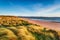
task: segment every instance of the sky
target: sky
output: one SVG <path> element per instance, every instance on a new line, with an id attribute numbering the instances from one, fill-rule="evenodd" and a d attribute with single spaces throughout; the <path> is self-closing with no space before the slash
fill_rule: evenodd
<path id="1" fill-rule="evenodd" d="M 0 15 L 8 15 L 21 16 L 38 16 L 41 17 L 39 16 L 46 17 L 60 17 L 60 0 L 0 0 Z"/>

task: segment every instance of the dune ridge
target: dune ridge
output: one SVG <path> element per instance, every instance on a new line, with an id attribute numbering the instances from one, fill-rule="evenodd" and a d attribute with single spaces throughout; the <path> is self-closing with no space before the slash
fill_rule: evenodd
<path id="1" fill-rule="evenodd" d="M 29 21 L 26 19 L 13 16 L 0 16 L 0 40 L 60 40 L 59 38 L 60 36 L 56 30 L 49 29 L 42 26 L 38 24 L 34 24 L 37 22 L 33 23 L 31 22 L 33 21 Z"/>

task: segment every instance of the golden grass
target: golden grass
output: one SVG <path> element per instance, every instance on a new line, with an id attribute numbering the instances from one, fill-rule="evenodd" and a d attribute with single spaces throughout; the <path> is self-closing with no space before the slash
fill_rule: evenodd
<path id="1" fill-rule="evenodd" d="M 46 29 L 43 27 L 42 26 L 33 24 L 23 20 L 20 18 L 12 16 L 0 16 L 0 35 L 1 35 L 4 36 L 4 35 L 1 34 L 5 33 L 3 34 L 7 34 L 5 35 L 7 36 L 9 40 L 36 40 L 37 37 L 37 39 L 38 40 L 39 37 L 41 37 L 40 35 L 42 35 L 42 36 L 45 35 L 44 37 L 46 38 L 45 36 L 49 36 L 49 37 L 54 38 L 56 38 L 55 35 L 56 32 L 58 33 L 57 36 L 60 35 L 60 32 L 54 31 L 56 30 Z M 1 36 L 0 37 L 2 39 L 0 40 L 6 40 L 2 38 L 1 37 Z M 37 33 L 36 34 L 36 35 L 33 34 Z M 51 30 L 51 31 L 50 32 L 50 30 Z M 42 38 L 42 39 L 43 39 L 44 38 Z M 39 40 L 40 40 L 41 39 L 39 39 Z M 45 40 L 46 40 L 46 39 L 45 38 Z M 56 39 L 54 39 L 54 40 L 55 40 Z"/>

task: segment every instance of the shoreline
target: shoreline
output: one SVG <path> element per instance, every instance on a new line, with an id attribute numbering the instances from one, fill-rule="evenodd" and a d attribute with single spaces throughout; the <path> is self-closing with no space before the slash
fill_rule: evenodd
<path id="1" fill-rule="evenodd" d="M 54 30 L 60 31 L 60 22 L 53 22 L 40 20 L 32 20 L 28 18 L 21 18 L 24 20 L 34 24 L 37 24 L 43 27 Z"/>

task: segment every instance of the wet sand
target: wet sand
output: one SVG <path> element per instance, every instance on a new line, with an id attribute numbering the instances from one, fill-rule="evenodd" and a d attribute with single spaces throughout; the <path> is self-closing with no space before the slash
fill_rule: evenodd
<path id="1" fill-rule="evenodd" d="M 60 31 L 60 23 L 56 22 L 52 22 L 46 21 L 39 20 L 41 21 L 36 20 L 26 19 L 28 18 L 23 18 L 23 20 L 25 20 L 31 23 L 40 25 L 46 28 L 48 28 L 54 30 Z"/>

